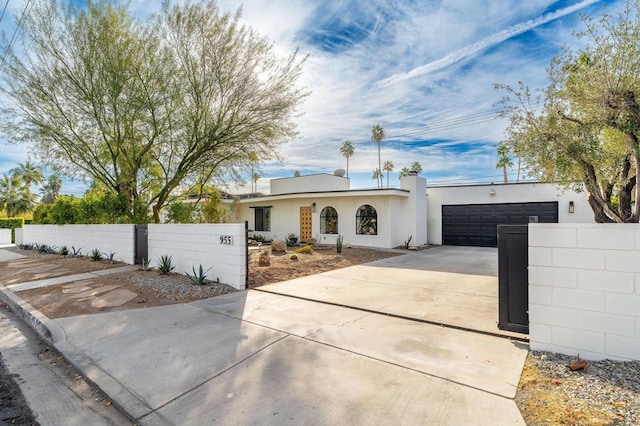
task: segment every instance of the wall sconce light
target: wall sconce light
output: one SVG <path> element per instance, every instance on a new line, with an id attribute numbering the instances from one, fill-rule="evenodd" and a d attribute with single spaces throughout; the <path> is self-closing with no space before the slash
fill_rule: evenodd
<path id="1" fill-rule="evenodd" d="M 312 203 L 312 212 L 314 212 L 315 214 L 316 210 L 316 203 L 314 203 L 316 202 Z"/>
<path id="2" fill-rule="evenodd" d="M 575 208 L 574 201 L 569 201 L 569 205 L 568 210 L 569 213 L 574 213 Z"/>
<path id="3" fill-rule="evenodd" d="M 489 193 L 491 195 L 489 196 L 494 196 L 496 195 L 496 191 L 495 189 L 491 189 Z"/>

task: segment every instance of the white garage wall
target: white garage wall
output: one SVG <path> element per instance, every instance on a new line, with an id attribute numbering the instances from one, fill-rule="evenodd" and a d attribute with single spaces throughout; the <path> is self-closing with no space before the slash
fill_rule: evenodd
<path id="1" fill-rule="evenodd" d="M 430 244 L 442 244 L 442 206 L 460 204 L 480 204 L 558 201 L 559 223 L 594 223 L 593 214 L 586 197 L 586 192 L 578 193 L 571 191 L 562 192 L 553 184 L 514 183 L 512 184 L 476 185 L 462 186 L 427 187 L 427 198 L 428 240 Z M 574 201 L 574 213 L 568 213 L 569 201 Z M 495 190 L 495 195 L 491 195 L 491 190 Z"/>
<path id="2" fill-rule="evenodd" d="M 245 223 L 239 224 L 148 224 L 148 256 L 153 267 L 157 267 L 157 262 L 162 255 L 170 255 L 175 268 L 174 272 L 193 275 L 193 267 L 198 272 L 200 264 L 204 270 L 210 269 L 206 274 L 208 279 L 214 280 L 218 279 L 222 282 L 240 290 L 246 288 L 246 269 L 247 265 Z M 225 239 L 232 244 L 223 244 L 221 237 L 231 236 L 231 240 Z"/>
<path id="3" fill-rule="evenodd" d="M 129 264 L 135 264 L 135 254 L 134 241 L 135 225 L 125 224 L 121 225 L 24 225 L 21 239 L 25 243 L 36 243 L 59 247 L 66 246 L 71 250 L 72 246 L 78 249 L 82 249 L 82 254 L 87 255 L 92 249 L 97 249 L 104 253 L 115 253 L 117 259 Z"/>
<path id="4" fill-rule="evenodd" d="M 532 350 L 543 350 L 579 356 L 585 359 L 603 359 L 640 360 L 640 224 L 529 224 L 529 322 L 530 346 Z"/>

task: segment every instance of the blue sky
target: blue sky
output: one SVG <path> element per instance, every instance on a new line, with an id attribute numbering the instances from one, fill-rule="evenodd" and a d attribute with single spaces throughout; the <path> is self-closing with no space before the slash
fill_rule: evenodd
<path id="1" fill-rule="evenodd" d="M 376 187 L 371 173 L 377 166 L 377 146 L 370 140 L 371 128 L 379 122 L 388 134 L 381 146 L 382 161 L 391 160 L 397 169 L 390 176 L 391 185 L 399 185 L 397 171 L 419 160 L 429 184 L 459 184 L 502 181 L 502 171 L 496 169 L 496 145 L 503 137 L 507 122 L 496 118 L 496 104 L 504 94 L 493 90 L 493 83 L 516 84 L 519 80 L 532 87 L 546 86 L 545 67 L 563 45 L 574 46 L 572 31 L 582 28 L 579 13 L 597 16 L 605 9 L 615 11 L 621 1 L 575 0 L 558 1 L 540 0 L 372 0 L 350 1 L 292 0 L 219 0 L 223 11 L 233 11 L 243 4 L 242 21 L 274 41 L 276 51 L 283 56 L 297 48 L 308 56 L 301 81 L 312 93 L 302 105 L 298 125 L 299 136 L 282 147 L 283 163 L 264 164 L 258 190 L 268 192 L 268 179 L 292 175 L 296 169 L 302 174 L 323 173 L 346 167 L 346 159 L 338 152 L 343 140 L 351 140 L 356 150 L 348 165 L 353 188 Z M 30 155 L 28 147 L 7 144 L 0 136 L 0 173 L 5 173 Z M 13 19 L 26 0 L 10 0 L 8 10 L 0 25 L 6 31 L 13 32 Z M 132 1 L 131 10 L 142 16 L 160 8 L 161 1 Z M 67 183 L 61 191 L 81 195 L 84 185 Z M 229 188 L 234 192 L 249 192 L 248 186 Z M 508 174 L 515 181 L 516 168 Z"/>

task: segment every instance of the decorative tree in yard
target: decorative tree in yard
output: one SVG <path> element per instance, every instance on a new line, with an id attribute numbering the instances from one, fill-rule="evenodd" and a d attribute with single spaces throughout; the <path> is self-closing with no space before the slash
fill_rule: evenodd
<path id="1" fill-rule="evenodd" d="M 355 149 L 351 142 L 347 140 L 348 141 L 344 141 L 340 149 L 341 154 L 347 159 L 346 174 L 348 179 L 349 175 L 349 158 L 354 155 Z"/>
<path id="2" fill-rule="evenodd" d="M 151 207 L 156 223 L 163 207 L 194 187 L 217 182 L 241 181 L 257 162 L 277 158 L 278 147 L 295 135 L 294 116 L 307 93 L 297 85 L 304 60 L 295 53 L 283 58 L 276 54 L 270 41 L 239 23 L 240 14 L 222 14 L 213 0 L 175 5 L 165 2 L 160 13 L 145 20 L 133 17 L 126 6 L 106 1 L 89 2 L 81 7 L 70 1 L 66 4 L 44 0 L 32 0 L 22 22 L 19 40 L 12 49 L 5 45 L 0 46 L 7 54 L 1 77 L 3 130 L 14 141 L 31 143 L 42 161 L 69 176 L 92 179 L 127 199 L 131 215 Z"/>
<path id="3" fill-rule="evenodd" d="M 381 141 L 385 139 L 386 135 L 385 130 L 379 125 L 381 124 L 377 124 L 372 128 L 371 135 L 371 140 L 377 144 L 378 152 L 378 167 L 377 169 L 379 173 L 378 182 L 378 188 L 382 187 L 382 176 L 381 169 L 382 171 L 381 160 L 381 156 L 380 149 Z"/>
<path id="4" fill-rule="evenodd" d="M 564 187 L 587 190 L 588 200 L 597 222 L 637 223 L 640 216 L 640 112 L 640 22 L 638 18 L 640 0 L 627 0 L 619 15 L 604 14 L 598 21 L 583 15 L 586 30 L 575 34 L 581 48 L 574 50 L 566 49 L 552 59 L 548 72 L 550 83 L 544 90 L 532 91 L 521 83 L 515 88 L 505 85 L 495 85 L 508 93 L 502 115 L 511 119 L 503 144 L 521 160 L 526 173 L 542 181 L 554 182 Z"/>

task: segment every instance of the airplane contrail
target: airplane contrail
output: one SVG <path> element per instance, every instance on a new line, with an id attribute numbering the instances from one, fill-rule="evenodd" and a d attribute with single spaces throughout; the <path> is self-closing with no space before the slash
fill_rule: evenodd
<path id="1" fill-rule="evenodd" d="M 448 55 L 424 65 L 413 69 L 405 73 L 399 73 L 385 79 L 379 80 L 375 87 L 382 88 L 404 81 L 435 71 L 442 69 L 477 53 L 537 27 L 580 10 L 585 7 L 598 2 L 602 0 L 584 0 L 579 3 L 538 17 L 509 27 L 496 33 L 492 34 L 477 42 L 453 52 Z"/>

